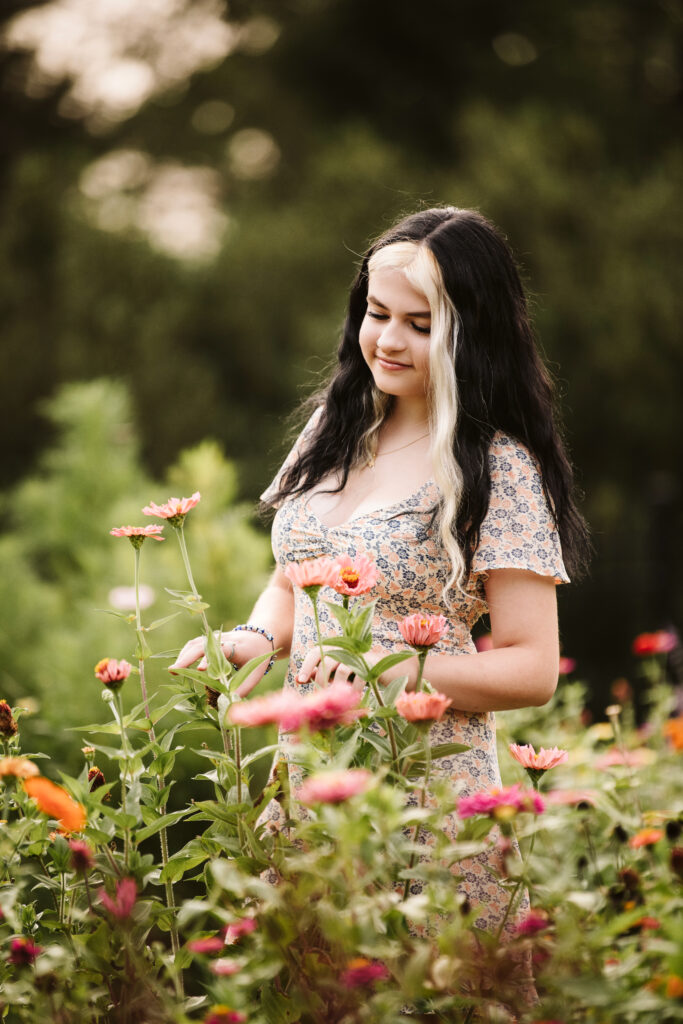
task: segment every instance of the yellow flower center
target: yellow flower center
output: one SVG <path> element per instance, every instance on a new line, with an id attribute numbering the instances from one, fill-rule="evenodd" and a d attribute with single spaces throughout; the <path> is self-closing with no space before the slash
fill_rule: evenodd
<path id="1" fill-rule="evenodd" d="M 358 583 L 360 578 L 358 572 L 350 567 L 348 567 L 341 570 L 341 580 L 349 587 L 355 587 Z"/>

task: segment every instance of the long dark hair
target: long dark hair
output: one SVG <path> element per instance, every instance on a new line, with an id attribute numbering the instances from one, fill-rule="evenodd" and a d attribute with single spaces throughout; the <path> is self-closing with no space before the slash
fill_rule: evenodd
<path id="1" fill-rule="evenodd" d="M 462 492 L 453 531 L 463 554 L 466 575 L 479 540 L 480 527 L 489 506 L 490 488 L 488 453 L 494 433 L 501 431 L 523 443 L 537 460 L 545 492 L 559 534 L 566 568 L 575 577 L 586 567 L 589 551 L 588 530 L 574 500 L 572 471 L 555 414 L 552 382 L 536 348 L 523 289 L 511 250 L 497 229 L 477 211 L 447 207 L 426 210 L 410 215 L 381 236 L 369 248 L 351 288 L 348 311 L 338 352 L 338 365 L 326 390 L 312 400 L 323 407 L 308 442 L 283 477 L 273 503 L 309 490 L 328 475 L 338 472 L 342 491 L 352 467 L 361 457 L 363 442 L 377 415 L 373 378 L 360 350 L 359 331 L 367 309 L 368 262 L 377 250 L 401 241 L 427 245 L 439 266 L 445 290 L 459 320 L 455 360 L 459 422 L 453 440 L 453 455 L 462 475 Z"/>

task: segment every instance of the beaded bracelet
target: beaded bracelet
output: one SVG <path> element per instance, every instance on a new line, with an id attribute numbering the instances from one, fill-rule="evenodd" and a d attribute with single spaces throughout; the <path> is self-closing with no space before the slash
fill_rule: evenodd
<path id="1" fill-rule="evenodd" d="M 265 637 L 271 644 L 273 651 L 275 651 L 275 643 L 273 635 L 263 628 L 256 625 L 247 623 L 239 625 L 233 627 L 233 631 L 247 631 L 257 633 Z M 276 662 L 277 658 L 276 654 L 274 652 L 269 660 L 264 675 L 270 671 Z"/>

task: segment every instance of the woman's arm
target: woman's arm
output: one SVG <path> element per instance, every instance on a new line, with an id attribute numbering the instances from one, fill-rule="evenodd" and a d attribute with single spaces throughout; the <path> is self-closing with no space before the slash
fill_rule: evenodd
<path id="1" fill-rule="evenodd" d="M 557 685 L 559 665 L 559 645 L 555 582 L 526 570 L 501 569 L 490 571 L 485 586 L 490 615 L 493 649 L 482 653 L 454 655 L 433 653 L 426 657 L 424 675 L 435 689 L 443 693 L 453 701 L 453 707 L 463 711 L 481 712 L 542 705 L 550 699 Z M 418 661 L 416 656 L 399 664 L 382 675 L 381 683 L 409 674 L 408 688 L 413 689 L 417 677 Z M 298 677 L 299 681 L 314 677 L 319 657 L 313 649 L 306 657 Z M 374 663 L 386 654 L 385 650 L 376 649 L 365 657 Z M 341 665 L 334 673 L 335 678 L 348 679 L 351 670 Z"/>
<path id="2" fill-rule="evenodd" d="M 294 615 L 294 596 L 291 584 L 279 566 L 274 571 L 266 587 L 259 597 L 247 621 L 264 629 L 274 637 L 274 645 L 278 652 L 278 658 L 287 656 L 291 647 Z M 243 630 L 238 631 L 222 632 L 222 648 L 228 660 L 239 666 L 243 665 L 252 658 L 272 650 L 270 641 L 260 633 Z M 198 669 L 206 668 L 204 637 L 196 637 L 186 643 L 170 670 L 188 667 L 199 660 Z M 248 677 L 235 693 L 243 698 L 259 683 L 266 671 L 267 661 Z"/>

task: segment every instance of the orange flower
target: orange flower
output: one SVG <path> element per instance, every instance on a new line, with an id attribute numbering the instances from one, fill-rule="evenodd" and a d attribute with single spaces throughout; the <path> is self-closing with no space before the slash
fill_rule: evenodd
<path id="1" fill-rule="evenodd" d="M 15 776 L 13 777 L 24 779 L 39 775 L 39 770 L 35 764 L 26 758 L 20 757 L 5 757 L 0 759 L 0 777 L 5 776 Z"/>
<path id="2" fill-rule="evenodd" d="M 141 547 L 145 539 L 149 537 L 157 541 L 162 541 L 166 538 L 160 535 L 164 528 L 161 524 L 152 524 L 145 527 L 124 526 L 109 530 L 110 534 L 116 537 L 128 537 L 133 547 L 137 549 Z"/>
<path id="3" fill-rule="evenodd" d="M 25 779 L 22 784 L 27 793 L 36 803 L 39 810 L 58 821 L 62 832 L 78 832 L 84 828 L 86 821 L 86 815 L 83 806 L 77 802 L 61 787 L 43 777 Z"/>
<path id="4" fill-rule="evenodd" d="M 339 570 L 339 576 L 336 582 L 330 585 L 336 592 L 344 596 L 358 596 L 369 592 L 379 579 L 379 573 L 372 558 L 365 553 L 361 553 L 353 559 L 348 555 L 341 556 L 335 560 Z"/>
<path id="5" fill-rule="evenodd" d="M 190 498 L 185 498 L 179 499 L 175 497 L 171 497 L 167 502 L 160 506 L 153 502 L 142 509 L 143 514 L 150 516 L 155 516 L 168 520 L 172 527 L 177 527 L 182 524 L 187 513 L 199 503 L 201 497 L 200 492 L 196 491 Z"/>
<path id="6" fill-rule="evenodd" d="M 110 658 L 103 658 L 96 665 L 94 670 L 95 676 L 99 679 L 111 690 L 118 690 L 122 684 L 131 672 L 132 666 L 125 660 L 118 660 Z"/>
<path id="7" fill-rule="evenodd" d="M 669 998 L 683 999 L 683 978 L 677 975 L 669 975 L 666 984 L 666 996 Z"/>
<path id="8" fill-rule="evenodd" d="M 676 751 L 683 751 L 683 715 L 667 720 L 663 727 L 663 733 L 669 740 Z"/>
<path id="9" fill-rule="evenodd" d="M 636 833 L 629 841 L 629 847 L 636 849 L 646 846 L 654 845 L 664 837 L 664 831 L 656 828 L 645 828 Z"/>

